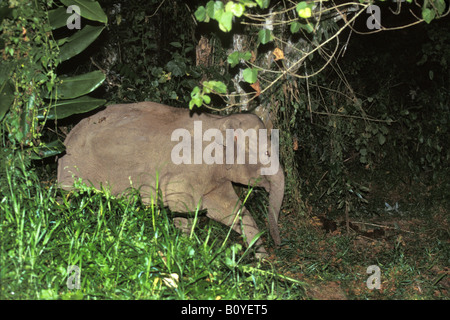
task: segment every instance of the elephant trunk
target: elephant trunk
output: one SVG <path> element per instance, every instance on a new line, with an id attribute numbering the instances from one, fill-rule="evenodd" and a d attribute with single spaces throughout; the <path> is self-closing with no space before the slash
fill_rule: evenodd
<path id="1" fill-rule="evenodd" d="M 268 218 L 270 234 L 274 241 L 275 245 L 280 246 L 281 242 L 278 226 L 278 219 L 280 212 L 283 199 L 285 186 L 284 179 L 284 175 L 282 167 L 280 166 L 277 174 L 270 176 L 269 207 L 269 214 Z"/>

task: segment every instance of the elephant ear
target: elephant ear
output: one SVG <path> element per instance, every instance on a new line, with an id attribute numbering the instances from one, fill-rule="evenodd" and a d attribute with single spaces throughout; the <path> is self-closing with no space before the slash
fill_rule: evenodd
<path id="1" fill-rule="evenodd" d="M 219 129 L 223 134 L 225 136 L 227 128 L 228 129 L 234 129 L 234 130 L 242 127 L 242 121 L 239 119 L 238 119 L 236 115 L 232 115 L 219 120 L 221 121 L 220 122 L 218 127 Z"/>

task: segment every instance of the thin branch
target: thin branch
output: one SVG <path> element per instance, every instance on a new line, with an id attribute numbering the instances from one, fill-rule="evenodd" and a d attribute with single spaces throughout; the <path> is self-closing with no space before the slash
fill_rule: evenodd
<path id="1" fill-rule="evenodd" d="M 396 122 L 396 120 L 385 120 L 366 117 L 357 116 L 344 114 L 338 114 L 327 112 L 323 112 L 313 111 L 312 113 L 320 115 L 333 116 L 343 117 L 350 118 L 359 119 L 367 121 L 378 122 L 382 122 L 389 123 Z"/>
<path id="2" fill-rule="evenodd" d="M 346 28 L 348 26 L 361 14 L 370 5 L 368 4 L 363 5 L 359 4 L 363 8 L 353 16 L 350 20 L 346 21 L 343 27 L 338 30 L 335 34 L 320 44 L 294 63 L 287 69 L 285 70 L 268 85 L 260 91 L 260 95 L 264 93 L 268 90 L 283 77 L 289 74 L 289 75 L 304 79 L 311 77 L 319 73 L 329 64 L 332 59 L 331 58 L 316 72 L 310 75 L 306 76 L 300 76 L 293 73 L 291 71 L 296 69 L 298 65 L 304 61 L 309 55 L 319 50 L 327 44 L 339 36 Z M 234 103 L 223 108 L 216 108 L 206 105 L 205 106 L 210 109 L 218 111 L 230 109 L 230 108 L 241 105 L 243 105 L 239 103 Z M 254 95 L 246 101 L 248 103 L 257 98 L 258 96 L 253 93 L 246 93 L 245 96 L 250 95 Z M 227 95 L 219 94 L 219 96 L 226 97 L 235 96 L 239 95 Z M 337 45 L 332 55 L 332 57 L 336 54 L 338 46 Z"/>
<path id="3" fill-rule="evenodd" d="M 386 229 L 390 229 L 405 232 L 414 234 L 418 234 L 416 232 L 408 231 L 409 230 L 404 230 L 399 228 L 382 225 L 378 224 L 362 222 L 355 222 L 353 221 L 350 223 L 354 224 L 367 225 L 382 228 Z"/>
<path id="4" fill-rule="evenodd" d="M 145 16 L 145 18 L 151 18 L 156 15 L 160 8 L 164 3 L 166 0 L 162 0 L 160 4 L 158 6 L 154 12 L 154 13 L 149 16 Z"/>
<path id="5" fill-rule="evenodd" d="M 353 32 L 360 34 L 371 34 L 382 31 L 389 31 L 402 29 L 413 26 L 424 21 L 424 20 L 416 16 L 411 12 L 417 20 L 404 26 L 392 27 L 382 27 L 373 31 L 361 32 L 353 28 L 354 21 L 372 4 L 362 4 L 358 2 L 353 2 L 336 5 L 335 3 L 332 7 L 322 7 L 322 1 L 316 0 L 314 2 L 320 3 L 320 9 L 314 11 L 314 17 L 318 20 L 332 18 L 338 16 L 342 17 L 344 24 L 336 33 L 308 52 L 305 52 L 292 45 L 293 49 L 301 53 L 301 57 L 286 69 L 282 70 L 273 70 L 259 66 L 247 61 L 245 65 L 257 68 L 265 73 L 279 74 L 274 80 L 270 81 L 261 76 L 259 77 L 261 81 L 265 81 L 270 82 L 256 96 L 253 92 L 241 94 L 217 94 L 227 100 L 229 100 L 224 98 L 239 97 L 247 97 L 252 96 L 246 101 L 248 103 L 267 91 L 282 78 L 288 75 L 301 79 L 308 79 L 323 71 L 323 69 L 329 65 L 332 60 L 336 58 L 336 54 L 339 47 L 339 35 L 348 27 Z M 324 57 L 325 62 L 320 69 L 311 74 L 299 75 L 294 72 L 305 59 L 317 51 Z M 257 23 L 242 21 L 241 24 L 256 26 L 262 28 L 266 25 L 266 17 L 286 14 L 295 9 L 296 2 L 288 1 L 294 5 L 279 11 L 262 14 L 257 14 L 245 13 L 244 16 L 250 20 L 262 23 Z M 331 114 L 327 112 L 310 112 L 320 115 L 331 115 L 361 119 L 368 121 L 385 122 L 394 122 L 394 120 L 388 120 L 372 119 L 366 116 L 364 110 L 361 111 L 364 117 L 348 115 L 335 114 Z M 336 46 L 334 50 L 331 54 L 327 54 L 324 48 L 328 43 L 336 38 Z M 347 11 L 338 9 L 342 7 L 347 8 L 350 6 L 359 8 L 354 13 L 350 19 L 347 18 Z M 299 19 L 290 19 L 286 20 L 279 20 L 273 21 L 272 25 L 278 26 L 285 25 L 298 20 Z M 215 108 L 205 105 L 205 107 L 215 110 L 225 110 L 233 107 L 243 105 L 240 103 L 234 103 L 222 108 Z M 289 45 L 286 41 L 275 37 L 275 40 L 285 45 Z M 342 79 L 348 89 L 352 92 L 346 79 Z M 450 13 L 450 7 L 445 14 L 441 15 L 442 18 Z M 332 11 L 337 11 L 337 14 L 332 15 Z M 324 18 L 324 13 L 331 13 Z M 158 9 L 162 4 L 166 0 L 163 0 Z M 349 36 L 346 43 L 348 43 L 350 36 Z M 313 44 L 310 40 L 310 44 Z M 351 97 L 345 96 L 351 99 Z"/>

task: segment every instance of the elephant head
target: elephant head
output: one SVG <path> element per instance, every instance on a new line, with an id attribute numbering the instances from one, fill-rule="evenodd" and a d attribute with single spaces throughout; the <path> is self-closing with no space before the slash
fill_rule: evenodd
<path id="1" fill-rule="evenodd" d="M 58 162 L 58 181 L 63 188 L 72 189 L 74 178 L 91 182 L 94 186 L 109 185 L 114 194 L 122 193 L 132 186 L 140 190 L 143 200 L 150 202 L 150 198 L 158 194 L 162 194 L 164 203 L 173 211 L 184 212 L 196 209 L 200 201 L 202 209 L 206 209 L 208 217 L 229 226 L 239 233 L 244 233 L 249 244 L 259 232 L 257 225 L 246 208 L 241 206 L 240 201 L 233 188 L 232 183 L 264 187 L 269 193 L 268 217 L 270 233 L 277 246 L 281 242 L 277 223 L 284 192 L 284 177 L 283 170 L 278 160 L 278 131 L 272 131 L 272 137 L 257 116 L 249 114 L 237 114 L 225 117 L 208 114 L 192 114 L 187 110 L 149 102 L 133 104 L 121 105 L 112 105 L 88 118 L 84 119 L 72 129 L 65 141 L 66 153 Z M 255 244 L 260 247 L 259 252 L 264 254 L 265 250 L 260 240 Z M 240 221 L 236 223 L 237 213 L 240 213 Z"/>
<path id="2" fill-rule="evenodd" d="M 279 133 L 277 129 L 271 130 L 267 130 L 262 121 L 256 116 L 252 114 L 237 114 L 223 118 L 218 121 L 222 134 L 226 137 L 224 145 L 224 150 L 226 167 L 231 181 L 246 185 L 256 183 L 255 186 L 264 187 L 269 194 L 268 220 L 270 233 L 274 243 L 278 246 L 281 242 L 278 226 L 278 220 L 284 195 L 284 190 L 285 186 L 283 169 L 280 164 L 279 159 Z"/>

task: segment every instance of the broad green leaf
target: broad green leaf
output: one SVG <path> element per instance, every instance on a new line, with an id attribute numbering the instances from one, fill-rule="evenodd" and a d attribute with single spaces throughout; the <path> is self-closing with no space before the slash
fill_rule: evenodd
<path id="1" fill-rule="evenodd" d="M 378 136 L 378 141 L 380 145 L 383 145 L 385 143 L 386 139 L 386 138 L 383 134 L 379 133 Z"/>
<path id="2" fill-rule="evenodd" d="M 309 33 L 313 32 L 314 31 L 314 27 L 313 27 L 312 23 L 309 23 L 305 24 L 300 24 L 301 28 L 305 30 Z"/>
<path id="3" fill-rule="evenodd" d="M 258 70 L 254 68 L 248 68 L 243 71 L 243 76 L 245 81 L 251 84 L 255 83 L 257 80 L 257 78 Z"/>
<path id="4" fill-rule="evenodd" d="M 309 4 L 304 1 L 301 2 L 296 5 L 296 10 L 300 17 L 303 18 L 307 18 L 311 17 L 312 13 L 311 7 L 312 9 L 312 4 Z"/>
<path id="5" fill-rule="evenodd" d="M 221 81 L 217 81 L 211 80 L 213 81 L 207 81 L 203 82 L 204 90 L 205 93 L 208 93 L 212 91 L 222 94 L 226 93 L 227 89 L 226 85 L 222 82 Z"/>
<path id="6" fill-rule="evenodd" d="M 260 43 L 265 44 L 271 41 L 272 41 L 272 34 L 270 30 L 266 29 L 261 29 L 258 33 L 258 39 Z"/>
<path id="7" fill-rule="evenodd" d="M 258 4 L 261 9 L 265 9 L 268 8 L 269 4 L 270 4 L 270 0 L 255 0 L 257 4 Z"/>
<path id="8" fill-rule="evenodd" d="M 305 2 L 300 2 L 296 7 L 296 9 L 298 13 L 301 18 L 307 18 L 311 17 L 312 11 L 311 12 L 311 7 Z"/>
<path id="9" fill-rule="evenodd" d="M 230 12 L 224 12 L 218 17 L 219 27 L 222 31 L 227 32 L 231 31 L 232 26 L 232 22 L 233 14 Z"/>
<path id="10" fill-rule="evenodd" d="M 69 100 L 59 100 L 49 108 L 48 112 L 47 119 L 62 119 L 70 116 L 74 114 L 79 114 L 88 112 L 93 110 L 105 104 L 106 100 L 102 99 L 98 99 L 87 96 L 83 96 L 78 98 Z M 45 119 L 45 115 L 42 113 L 41 109 L 38 118 L 40 120 Z M 48 107 L 44 108 L 47 109 Z"/>
<path id="11" fill-rule="evenodd" d="M 190 100 L 189 104 L 189 108 L 192 109 L 195 104 L 197 107 L 201 107 L 203 102 L 203 100 L 201 96 L 197 96 L 199 97 L 194 97 Z"/>
<path id="12" fill-rule="evenodd" d="M 97 1 L 85 0 L 60 0 L 67 8 L 71 5 L 77 5 L 80 9 L 80 15 L 85 18 L 91 20 L 101 22 L 105 24 L 107 23 L 107 17 L 106 15 Z"/>
<path id="13" fill-rule="evenodd" d="M 422 18 L 423 18 L 425 22 L 429 24 L 435 17 L 435 11 L 428 8 L 426 8 L 422 10 Z"/>
<path id="14" fill-rule="evenodd" d="M 236 6 L 233 11 L 234 15 L 238 17 L 241 17 L 243 14 L 245 10 L 245 6 L 241 4 L 236 4 Z"/>
<path id="15" fill-rule="evenodd" d="M 236 51 L 232 53 L 227 57 L 227 62 L 232 66 L 230 67 L 235 67 L 239 62 L 240 61 L 239 54 L 239 53 L 240 52 Z"/>
<path id="16" fill-rule="evenodd" d="M 52 10 L 48 11 L 48 15 L 50 26 L 51 24 L 52 29 L 57 29 L 61 27 L 66 26 L 67 22 L 67 20 L 70 16 L 71 15 L 66 13 L 67 8 L 63 7 L 59 7 L 59 8 Z"/>
<path id="17" fill-rule="evenodd" d="M 252 55 L 250 51 L 248 51 L 244 52 L 241 56 L 241 59 L 244 59 L 246 61 L 250 60 L 252 56 Z"/>
<path id="18" fill-rule="evenodd" d="M 217 82 L 214 87 L 214 90 L 218 93 L 225 94 L 227 92 L 227 88 L 225 84 L 223 82 L 217 81 Z"/>
<path id="19" fill-rule="evenodd" d="M 209 104 L 211 102 L 211 98 L 207 95 L 206 94 L 202 96 L 204 97 L 202 97 L 204 102 L 207 104 Z"/>
<path id="20" fill-rule="evenodd" d="M 96 89 L 105 79 L 105 75 L 99 70 L 77 76 L 69 77 L 61 77 L 62 83 L 56 85 L 57 89 L 57 99 L 71 99 L 76 98 L 89 93 Z M 52 94 L 54 99 L 55 91 Z"/>
<path id="21" fill-rule="evenodd" d="M 58 39 L 57 41 L 57 45 L 60 47 L 64 45 L 68 41 L 69 37 L 65 37 L 67 38 Z"/>
<path id="22" fill-rule="evenodd" d="M 305 9 L 308 5 L 305 1 L 301 1 L 303 2 L 298 3 L 296 7 L 297 12 L 302 9 Z"/>
<path id="23" fill-rule="evenodd" d="M 247 61 L 251 58 L 251 52 L 248 51 L 244 52 L 235 51 L 228 56 L 227 61 L 231 66 L 231 67 L 235 67 L 240 61 L 240 59 Z"/>
<path id="24" fill-rule="evenodd" d="M 208 2 L 206 6 L 206 13 L 210 18 L 218 20 L 218 19 L 217 15 L 221 15 L 223 13 L 224 9 L 224 3 L 223 5 L 222 1 L 212 1 L 212 0 Z"/>
<path id="25" fill-rule="evenodd" d="M 86 25 L 82 30 L 78 31 L 73 35 L 67 39 L 67 40 L 60 48 L 60 55 L 61 61 L 67 60 L 76 55 L 80 53 L 89 46 L 92 42 L 96 40 L 104 28 L 104 26 L 94 26 Z"/>
<path id="26" fill-rule="evenodd" d="M 295 33 L 299 31 L 301 27 L 302 30 L 303 29 L 309 33 L 311 33 L 314 29 L 313 25 L 310 23 L 305 24 L 295 21 L 291 23 L 290 28 L 291 33 Z"/>
<path id="27" fill-rule="evenodd" d="M 201 22 L 203 22 L 206 18 L 206 11 L 205 7 L 201 6 L 195 11 L 195 13 L 194 14 L 197 20 Z"/>
<path id="28" fill-rule="evenodd" d="M 0 84 L 0 121 L 2 120 L 5 114 L 6 114 L 14 100 L 14 85 L 11 80 L 7 80 Z"/>
<path id="29" fill-rule="evenodd" d="M 209 17 L 214 19 L 215 9 L 214 7 L 215 1 L 212 0 L 210 1 L 206 4 L 205 10 L 206 8 L 206 15 Z"/>
<path id="30" fill-rule="evenodd" d="M 186 71 L 186 64 L 182 61 L 170 60 L 166 65 L 167 70 L 173 74 L 173 75 L 178 77 L 184 75 Z"/>
<path id="31" fill-rule="evenodd" d="M 191 95 L 191 99 L 189 103 L 189 107 L 191 110 L 194 106 L 195 105 L 199 107 L 202 105 L 202 101 L 203 101 L 202 97 L 202 93 L 200 92 L 200 88 L 197 86 L 192 90 Z"/>
<path id="32" fill-rule="evenodd" d="M 195 86 L 191 93 L 191 98 L 195 97 L 196 96 L 200 93 L 200 89 L 197 85 L 196 88 Z"/>
<path id="33" fill-rule="evenodd" d="M 224 10 L 227 12 L 232 12 L 236 4 L 237 3 L 235 3 L 232 1 L 228 1 L 225 6 Z"/>
<path id="34" fill-rule="evenodd" d="M 239 0 L 239 2 L 243 4 L 246 8 L 247 7 L 251 8 L 256 6 L 257 5 L 254 1 L 250 0 Z"/>
<path id="35" fill-rule="evenodd" d="M 203 94 L 208 94 L 212 92 L 213 91 L 212 86 L 213 85 L 209 85 L 206 81 L 206 84 L 204 81 L 203 86 Z"/>
<path id="36" fill-rule="evenodd" d="M 34 153 L 31 154 L 30 157 L 35 160 L 57 155 L 64 151 L 65 147 L 63 143 L 59 140 L 56 140 L 46 144 L 42 144 L 41 146 L 33 148 Z"/>
<path id="37" fill-rule="evenodd" d="M 244 5 L 243 4 L 232 2 L 234 1 L 230 1 L 226 4 L 225 9 L 226 12 L 230 12 L 234 15 L 238 17 L 241 17 L 245 9 Z"/>
<path id="38" fill-rule="evenodd" d="M 301 27 L 299 22 L 295 21 L 290 24 L 290 32 L 294 34 L 298 32 L 299 31 Z"/>
<path id="39" fill-rule="evenodd" d="M 435 7 L 436 7 L 437 11 L 439 15 L 442 15 L 446 7 L 446 5 L 445 0 L 437 0 L 433 2 Z"/>
<path id="40" fill-rule="evenodd" d="M 177 48 L 182 48 L 182 46 L 180 42 L 172 42 L 169 44 Z"/>

